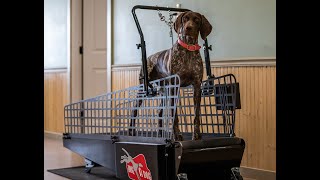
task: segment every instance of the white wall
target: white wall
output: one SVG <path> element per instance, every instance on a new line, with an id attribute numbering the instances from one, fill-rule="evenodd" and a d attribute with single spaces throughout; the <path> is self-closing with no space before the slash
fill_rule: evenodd
<path id="1" fill-rule="evenodd" d="M 213 47 L 213 51 L 210 52 L 210 59 L 225 59 L 255 57 L 276 57 L 276 0 L 182 0 L 113 0 L 113 64 L 120 64 L 141 63 L 141 51 L 136 49 L 136 44 L 140 42 L 139 35 L 134 21 L 131 12 L 132 7 L 136 5 L 153 5 L 175 7 L 176 3 L 181 3 L 181 8 L 186 8 L 200 13 L 206 16 L 213 26 L 213 33 L 208 36 L 208 41 Z M 171 47 L 171 40 L 169 36 L 169 28 L 162 22 L 159 19 L 157 11 L 147 10 L 137 10 L 136 12 L 146 41 L 147 55 L 148 56 L 157 51 Z M 161 13 L 168 18 L 168 12 Z M 202 46 L 203 42 L 200 38 L 198 43 Z M 174 31 L 174 40 L 176 40 L 176 34 Z"/>

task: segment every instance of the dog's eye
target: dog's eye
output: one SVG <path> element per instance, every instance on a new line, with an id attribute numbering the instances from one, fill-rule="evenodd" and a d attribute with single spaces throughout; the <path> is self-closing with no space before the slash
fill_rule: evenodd
<path id="1" fill-rule="evenodd" d="M 186 15 L 183 19 L 184 22 L 188 21 L 189 19 L 188 15 L 187 17 Z"/>
<path id="2" fill-rule="evenodd" d="M 198 24 L 200 23 L 200 20 L 197 18 L 195 18 L 194 21 L 197 25 Z"/>

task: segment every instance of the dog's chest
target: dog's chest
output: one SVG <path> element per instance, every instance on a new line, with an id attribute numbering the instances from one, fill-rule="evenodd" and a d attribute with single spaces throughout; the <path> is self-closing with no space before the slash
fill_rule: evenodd
<path id="1" fill-rule="evenodd" d="M 175 51 L 172 53 L 171 68 L 171 74 L 178 74 L 180 77 L 181 82 L 182 86 L 187 86 L 191 84 L 196 80 L 202 80 L 203 70 L 203 65 L 201 56 L 199 52 L 200 51 L 189 52 L 191 51 Z"/>

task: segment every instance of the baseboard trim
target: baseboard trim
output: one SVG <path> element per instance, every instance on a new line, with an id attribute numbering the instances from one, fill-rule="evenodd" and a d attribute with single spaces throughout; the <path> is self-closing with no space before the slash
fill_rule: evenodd
<path id="1" fill-rule="evenodd" d="M 276 66 L 276 58 L 274 57 L 258 57 L 256 58 L 244 58 L 224 59 L 219 59 L 211 60 L 210 63 L 212 68 L 215 67 L 260 67 L 267 66 L 267 67 L 271 66 Z M 136 63 L 132 64 L 120 64 L 112 65 L 111 68 L 112 71 L 120 71 L 127 70 L 125 71 L 136 70 L 140 70 L 141 66 L 141 63 Z M 205 68 L 205 64 L 204 62 L 204 66 Z"/>
<path id="2" fill-rule="evenodd" d="M 124 64 L 112 65 L 111 68 L 112 71 L 119 71 L 128 70 L 126 71 L 133 70 L 139 70 L 141 69 L 141 65 L 140 63 L 136 63 L 134 64 Z"/>
<path id="3" fill-rule="evenodd" d="M 57 139 L 62 139 L 62 133 L 60 133 L 49 131 L 44 131 L 44 137 L 52 138 Z"/>
<path id="4" fill-rule="evenodd" d="M 68 72 L 68 69 L 66 68 L 53 68 L 49 69 L 44 69 L 44 73 L 57 73 L 64 72 Z"/>
<path id="5" fill-rule="evenodd" d="M 210 61 L 211 67 L 226 67 L 224 66 L 231 67 L 256 67 L 271 66 L 276 66 L 276 58 L 274 57 L 266 57 L 262 58 L 262 57 L 260 58 L 243 58 L 225 59 L 220 59 L 212 60 Z"/>
<path id="6" fill-rule="evenodd" d="M 261 169 L 254 168 L 241 166 L 240 168 L 240 172 L 243 177 L 246 178 L 257 180 L 276 180 L 276 172 L 274 171 L 265 170 Z"/>

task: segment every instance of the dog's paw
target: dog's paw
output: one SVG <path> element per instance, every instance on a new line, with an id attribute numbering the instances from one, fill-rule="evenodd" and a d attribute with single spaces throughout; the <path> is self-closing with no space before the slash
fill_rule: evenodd
<path id="1" fill-rule="evenodd" d="M 193 140 L 201 140 L 202 138 L 201 133 L 194 133 L 192 139 Z"/>
<path id="2" fill-rule="evenodd" d="M 183 141 L 183 137 L 181 133 L 177 134 L 175 134 L 175 141 Z"/>
<path id="3" fill-rule="evenodd" d="M 129 129 L 129 136 L 136 136 L 136 130 L 134 129 Z"/>

